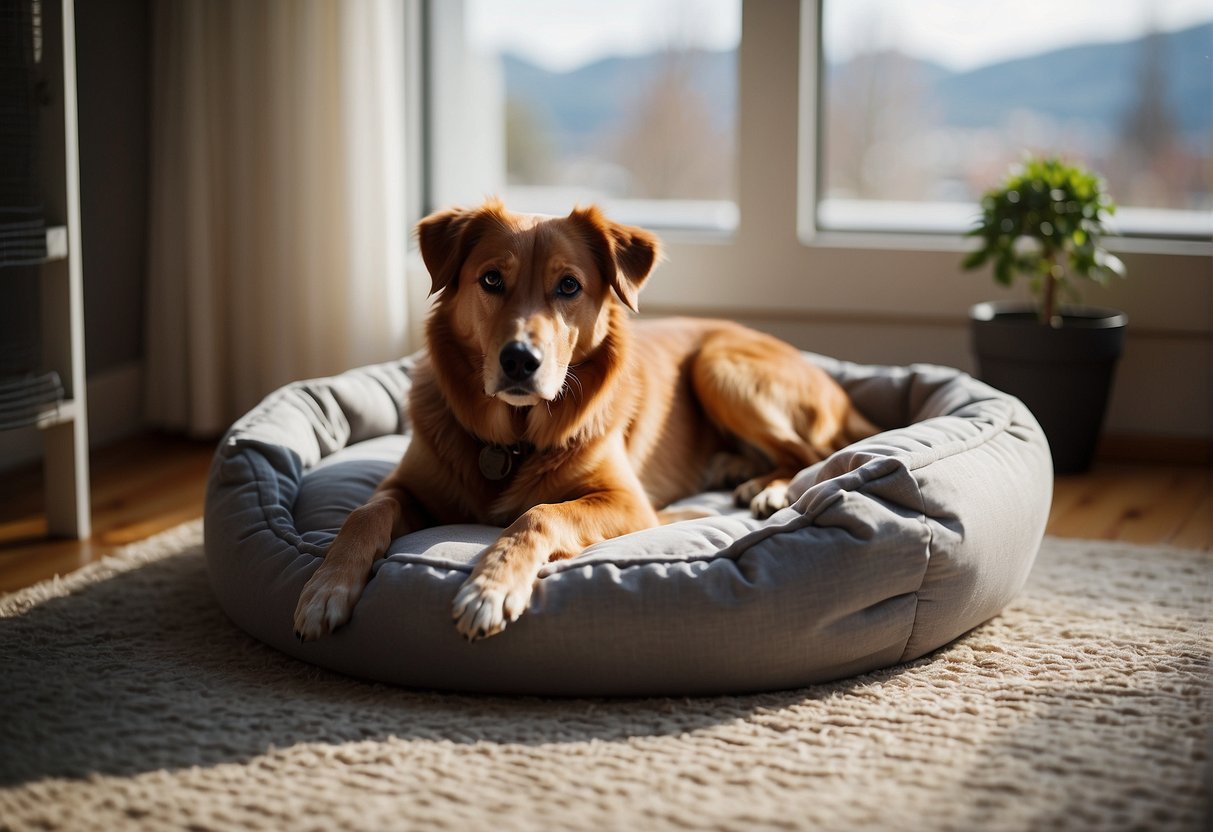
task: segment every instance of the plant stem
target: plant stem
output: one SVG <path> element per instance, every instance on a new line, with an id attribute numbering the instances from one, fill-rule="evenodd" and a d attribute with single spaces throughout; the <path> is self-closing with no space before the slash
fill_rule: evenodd
<path id="1" fill-rule="evenodd" d="M 1043 304 L 1041 310 L 1041 323 L 1051 327 L 1060 325 L 1060 321 L 1055 322 L 1056 308 L 1056 298 L 1059 281 L 1057 273 L 1061 268 L 1060 260 L 1062 253 L 1058 252 L 1052 257 L 1053 265 L 1046 274 L 1043 289 Z"/>

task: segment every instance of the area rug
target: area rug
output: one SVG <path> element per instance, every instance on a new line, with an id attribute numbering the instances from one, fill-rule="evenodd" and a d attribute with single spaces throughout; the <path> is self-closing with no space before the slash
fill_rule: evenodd
<path id="1" fill-rule="evenodd" d="M 198 522 L 159 536 L 67 577 L 0 598 L 0 829 L 403 829 L 436 830 L 663 829 L 986 830 L 1203 828 L 1208 807 L 1210 612 L 1211 553 L 1047 538 L 1027 589 L 1002 615 L 922 661 L 836 683 L 764 695 L 691 699 L 547 699 L 467 696 L 405 690 L 342 677 L 290 659 L 244 635 L 223 616 L 209 591 Z"/>

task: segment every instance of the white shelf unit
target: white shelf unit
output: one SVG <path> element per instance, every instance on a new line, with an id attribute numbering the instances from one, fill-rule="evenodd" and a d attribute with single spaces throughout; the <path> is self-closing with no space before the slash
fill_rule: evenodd
<path id="1" fill-rule="evenodd" d="M 42 60 L 50 104 L 40 113 L 40 172 L 48 229 L 48 258 L 41 268 L 42 348 L 43 368 L 59 372 L 66 396 L 55 417 L 41 425 L 44 449 L 45 511 L 50 536 L 84 539 L 92 533 L 89 488 L 87 408 L 85 390 L 82 252 L 80 216 L 74 0 L 45 0 L 42 5 Z"/>

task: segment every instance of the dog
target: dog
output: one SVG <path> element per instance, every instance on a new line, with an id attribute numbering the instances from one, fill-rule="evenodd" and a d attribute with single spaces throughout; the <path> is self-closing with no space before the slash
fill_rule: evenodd
<path id="1" fill-rule="evenodd" d="M 649 231 L 611 221 L 597 207 L 579 208 L 562 217 L 516 214 L 493 199 L 478 207 L 442 210 L 417 224 L 418 245 L 437 297 L 424 325 L 428 349 L 415 368 L 408 404 L 413 437 L 401 461 L 364 504 L 351 512 L 299 599 L 293 622 L 300 640 L 318 639 L 348 621 L 376 559 L 383 557 L 393 539 L 421 527 L 470 522 L 505 527 L 499 538 L 482 553 L 451 604 L 455 628 L 470 641 L 499 634 L 526 611 L 539 570 L 548 561 L 573 557 L 594 543 L 685 516 L 660 510 L 686 495 L 735 486 L 735 501 L 763 518 L 788 505 L 789 478 L 848 444 L 878 432 L 834 380 L 782 341 L 728 321 L 688 319 L 633 320 L 639 293 L 660 257 L 660 240 Z"/>

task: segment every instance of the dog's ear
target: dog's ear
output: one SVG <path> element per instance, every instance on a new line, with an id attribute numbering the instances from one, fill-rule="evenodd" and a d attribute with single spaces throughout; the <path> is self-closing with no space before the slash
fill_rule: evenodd
<path id="1" fill-rule="evenodd" d="M 484 221 L 503 222 L 501 214 L 504 209 L 498 200 L 490 199 L 478 208 L 470 209 L 456 207 L 435 212 L 424 218 L 417 224 L 416 229 L 421 255 L 432 280 L 431 295 L 454 285 L 464 261 L 479 238 L 478 230 L 482 230 Z"/>
<path id="2" fill-rule="evenodd" d="M 638 295 L 645 281 L 660 258 L 660 241 L 655 235 L 643 229 L 614 222 L 604 217 L 596 205 L 585 208 L 575 208 L 568 218 L 585 233 L 596 254 L 600 269 L 622 301 L 633 311 L 638 311 Z"/>

